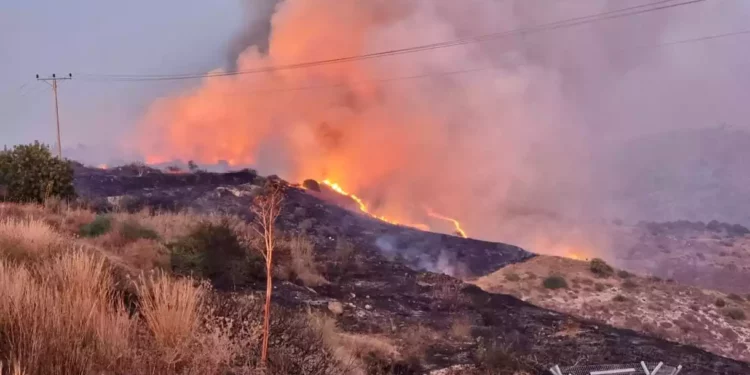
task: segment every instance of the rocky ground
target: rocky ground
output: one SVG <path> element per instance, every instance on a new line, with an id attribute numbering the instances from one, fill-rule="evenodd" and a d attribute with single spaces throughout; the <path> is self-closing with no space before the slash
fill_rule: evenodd
<path id="1" fill-rule="evenodd" d="M 275 284 L 274 301 L 283 308 L 321 311 L 334 317 L 339 328 L 347 334 L 379 341 L 403 354 L 415 351 L 419 354 L 391 369 L 391 373 L 421 373 L 463 364 L 476 365 L 478 361 L 493 362 L 498 373 L 544 373 L 553 363 L 562 365 L 667 361 L 682 364 L 685 368 L 681 374 L 750 374 L 750 364 L 722 357 L 691 346 L 674 343 L 658 337 L 612 326 L 533 305 L 510 295 L 486 292 L 459 279 L 481 277 L 506 266 L 533 259 L 534 255 L 514 246 L 466 239 L 389 225 L 328 203 L 300 188 L 288 186 L 280 226 L 285 233 L 305 233 L 314 243 L 316 264 L 326 281 L 315 286 L 307 286 L 298 280 L 279 281 Z M 140 167 L 106 171 L 78 168 L 76 186 L 82 197 L 99 210 L 126 209 L 135 210 L 145 207 L 168 209 L 188 209 L 203 213 L 229 213 L 250 219 L 249 208 L 262 180 L 249 170 L 225 175 L 205 174 L 166 174 Z M 243 289 L 223 292 L 227 315 L 241 308 L 242 301 L 257 296 L 263 282 Z M 344 250 L 342 243 L 350 243 L 352 251 Z"/>
<path id="2" fill-rule="evenodd" d="M 488 291 L 513 295 L 527 302 L 557 311 L 623 328 L 630 329 L 684 344 L 693 345 L 721 355 L 750 362 L 750 322 L 746 319 L 750 312 L 750 301 L 739 295 L 707 290 L 653 277 L 643 277 L 623 272 L 613 272 L 611 276 L 601 277 L 590 270 L 590 262 L 555 257 L 539 256 L 526 262 L 510 265 L 476 281 L 476 285 Z M 567 286 L 557 289 L 548 288 L 543 285 L 544 279 L 553 275 L 560 276 L 567 282 Z"/>

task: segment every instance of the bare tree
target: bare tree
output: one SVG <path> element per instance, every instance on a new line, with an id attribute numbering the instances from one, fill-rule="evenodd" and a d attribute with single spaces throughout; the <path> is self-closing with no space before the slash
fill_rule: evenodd
<path id="1" fill-rule="evenodd" d="M 266 262 L 266 298 L 264 310 L 264 315 L 263 338 L 261 356 L 261 363 L 265 366 L 267 362 L 270 321 L 271 296 L 272 292 L 272 268 L 273 252 L 275 248 L 275 223 L 280 213 L 283 199 L 283 194 L 279 185 L 274 183 L 268 185 L 268 190 L 263 194 L 255 198 L 251 209 L 255 216 L 252 227 L 255 231 L 262 239 L 262 244 L 258 247 Z"/>

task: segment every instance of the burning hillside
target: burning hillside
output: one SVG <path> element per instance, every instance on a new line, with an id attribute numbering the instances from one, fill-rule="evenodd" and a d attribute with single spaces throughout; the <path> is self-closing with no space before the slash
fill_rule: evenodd
<path id="1" fill-rule="evenodd" d="M 557 211 L 556 194 L 587 181 L 576 174 L 546 173 L 560 165 L 541 165 L 551 159 L 544 154 L 529 158 L 529 151 L 541 145 L 552 155 L 577 143 L 573 140 L 563 145 L 545 141 L 576 133 L 566 126 L 569 115 L 553 104 L 562 98 L 558 88 L 549 86 L 556 74 L 520 56 L 508 57 L 492 46 L 470 44 L 416 54 L 313 66 L 302 69 L 273 69 L 267 72 L 206 79 L 200 87 L 154 102 L 131 144 L 152 164 L 178 160 L 210 164 L 224 161 L 233 167 L 250 166 L 264 172 L 275 173 L 292 182 L 311 177 L 328 182 L 331 188 L 356 200 L 360 210 L 383 221 L 464 236 L 522 243 L 511 231 L 503 234 L 499 224 L 508 221 L 505 207 L 513 192 L 534 195 L 522 200 Z M 249 45 L 236 61 L 236 71 L 248 71 L 301 62 L 360 55 L 371 51 L 410 46 L 437 40 L 450 40 L 498 27 L 497 18 L 475 19 L 469 24 L 454 14 L 467 12 L 466 4 L 441 1 L 396 2 L 386 1 L 321 1 L 287 0 L 279 3 L 272 18 L 268 50 Z M 489 2 L 473 2 L 468 9 L 475 14 L 507 14 L 506 26 L 513 27 L 512 9 Z M 406 77 L 452 71 L 461 68 L 488 68 L 469 73 L 381 82 L 397 73 Z M 563 182 L 556 185 L 538 185 L 541 177 Z M 542 111 L 529 107 L 539 104 L 549 107 Z M 530 183 L 535 189 L 518 189 Z"/>

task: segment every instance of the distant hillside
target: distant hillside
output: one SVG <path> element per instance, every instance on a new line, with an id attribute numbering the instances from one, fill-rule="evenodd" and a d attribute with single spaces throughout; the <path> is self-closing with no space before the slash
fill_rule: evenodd
<path id="1" fill-rule="evenodd" d="M 620 271 L 604 277 L 592 273 L 589 262 L 555 257 L 539 256 L 522 263 L 510 265 L 475 281 L 476 285 L 489 292 L 509 294 L 535 305 L 621 328 L 630 329 L 676 342 L 697 346 L 713 353 L 745 361 L 750 360 L 750 323 L 746 320 L 750 310 L 750 300 L 736 294 L 726 294 L 650 277 L 641 277 Z M 561 277 L 568 284 L 555 289 L 559 285 L 545 285 L 549 276 Z M 570 332 L 560 334 L 576 335 L 576 327 L 571 327 Z"/>
<path id="2" fill-rule="evenodd" d="M 622 149 L 618 150 L 612 163 L 607 165 L 602 181 L 611 185 L 610 195 L 619 208 L 626 211 L 626 219 L 660 221 L 683 220 L 721 221 L 750 225 L 750 132 L 725 126 L 714 128 L 676 131 L 647 136 L 630 141 Z"/>

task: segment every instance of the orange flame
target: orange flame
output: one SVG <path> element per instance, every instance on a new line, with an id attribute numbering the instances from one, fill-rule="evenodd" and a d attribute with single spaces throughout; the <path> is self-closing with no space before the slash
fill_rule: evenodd
<path id="1" fill-rule="evenodd" d="M 467 238 L 466 232 L 462 229 L 459 221 L 455 219 L 439 214 L 435 212 L 429 208 L 426 208 L 428 216 L 442 220 L 448 221 L 452 222 L 454 226 L 456 231 L 461 237 L 466 238 Z"/>
<path id="2" fill-rule="evenodd" d="M 322 181 L 323 184 L 329 187 L 336 192 L 342 195 L 347 196 L 353 200 L 358 204 L 360 211 L 361 211 L 369 216 L 388 223 L 395 225 L 403 225 L 415 228 L 426 231 L 431 228 L 425 224 L 418 223 L 410 224 L 404 224 L 392 219 L 390 219 L 384 216 L 379 216 L 374 214 L 370 212 L 365 202 L 360 198 L 354 194 L 349 193 L 342 188 L 339 184 L 326 179 Z"/>

